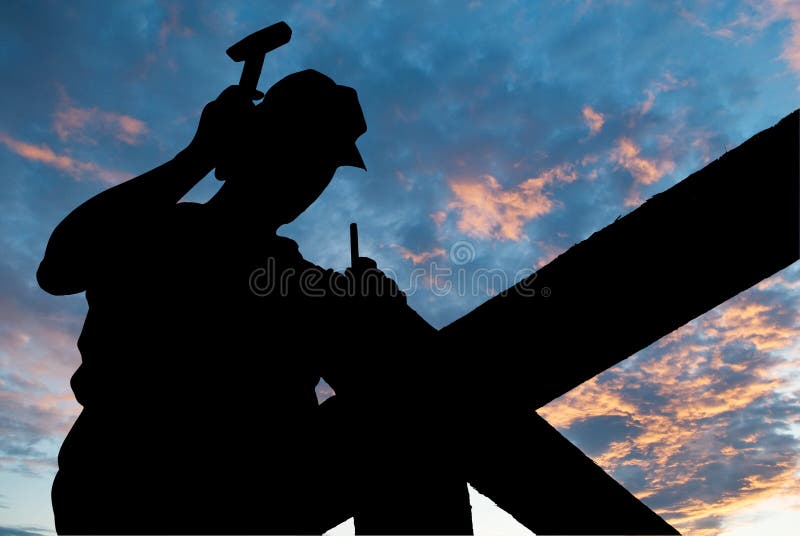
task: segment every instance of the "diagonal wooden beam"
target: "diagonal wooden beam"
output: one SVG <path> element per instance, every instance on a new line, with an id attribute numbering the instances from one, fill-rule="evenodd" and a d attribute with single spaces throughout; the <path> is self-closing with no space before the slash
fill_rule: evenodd
<path id="1" fill-rule="evenodd" d="M 481 426 L 481 435 L 473 439 L 472 455 L 477 458 L 468 464 L 467 479 L 476 490 L 488 496 L 500 507 L 537 534 L 679 534 L 676 530 L 624 488 L 542 418 L 534 413 L 522 414 L 506 414 Z"/>
<path id="2" fill-rule="evenodd" d="M 760 133 L 661 194 L 656 195 L 634 211 L 576 245 L 529 278 L 441 330 L 442 342 L 456 354 L 486 356 L 472 361 L 457 361 L 467 388 L 478 397 L 475 402 L 536 409 L 647 346 L 686 323 L 796 261 L 800 255 L 799 111 L 795 111 L 776 125 Z M 549 298 L 541 295 L 544 287 L 550 290 Z"/>

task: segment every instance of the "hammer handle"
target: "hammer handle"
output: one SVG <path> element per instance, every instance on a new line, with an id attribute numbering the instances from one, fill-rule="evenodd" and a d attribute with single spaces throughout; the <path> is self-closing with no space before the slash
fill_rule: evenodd
<path id="1" fill-rule="evenodd" d="M 240 87 L 250 91 L 254 96 L 254 98 L 257 98 L 257 86 L 264 62 L 264 56 L 248 58 L 244 63 L 239 83 Z"/>

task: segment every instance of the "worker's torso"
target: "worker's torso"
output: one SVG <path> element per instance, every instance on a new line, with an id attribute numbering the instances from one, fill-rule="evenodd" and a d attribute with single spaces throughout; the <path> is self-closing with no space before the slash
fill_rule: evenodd
<path id="1" fill-rule="evenodd" d="M 83 363 L 71 381 L 77 399 L 86 409 L 61 451 L 60 465 L 69 464 L 71 458 L 87 462 L 86 456 L 108 455 L 115 450 L 139 452 L 145 457 L 195 448 L 198 457 L 209 455 L 250 457 L 259 453 L 295 451 L 312 437 L 317 404 L 314 388 L 320 377 L 316 362 L 324 351 L 334 351 L 327 327 L 331 327 L 331 299 L 312 291 L 328 274 L 302 259 L 293 241 L 279 237 L 256 242 L 227 232 L 210 217 L 208 209 L 199 205 L 178 206 L 172 220 L 156 235 L 145 233 L 143 241 L 116 255 L 99 280 L 87 288 L 89 311 L 79 342 Z"/>

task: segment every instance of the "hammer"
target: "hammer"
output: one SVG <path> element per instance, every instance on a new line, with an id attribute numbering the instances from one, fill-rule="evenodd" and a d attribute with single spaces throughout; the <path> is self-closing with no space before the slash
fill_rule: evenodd
<path id="1" fill-rule="evenodd" d="M 226 52 L 229 57 L 236 62 L 245 61 L 239 83 L 240 87 L 252 92 L 252 100 L 263 98 L 264 94 L 256 89 L 258 83 L 266 53 L 271 51 L 289 42 L 292 33 L 291 29 L 285 22 L 281 21 L 251 34 L 228 48 Z"/>

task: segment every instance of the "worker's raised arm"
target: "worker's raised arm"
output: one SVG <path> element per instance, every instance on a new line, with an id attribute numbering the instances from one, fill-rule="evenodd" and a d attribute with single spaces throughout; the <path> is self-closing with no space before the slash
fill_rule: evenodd
<path id="1" fill-rule="evenodd" d="M 215 167 L 225 143 L 230 143 L 234 130 L 243 123 L 243 118 L 253 106 L 252 102 L 238 86 L 231 86 L 204 109 L 196 135 L 188 147 L 171 160 L 154 169 L 100 193 L 73 210 L 56 228 L 49 239 L 44 258 L 37 272 L 37 281 L 43 290 L 56 295 L 71 294 L 84 291 L 96 272 L 103 269 L 105 256 L 121 250 L 147 233 L 158 231 L 159 225 L 182 197 Z"/>

